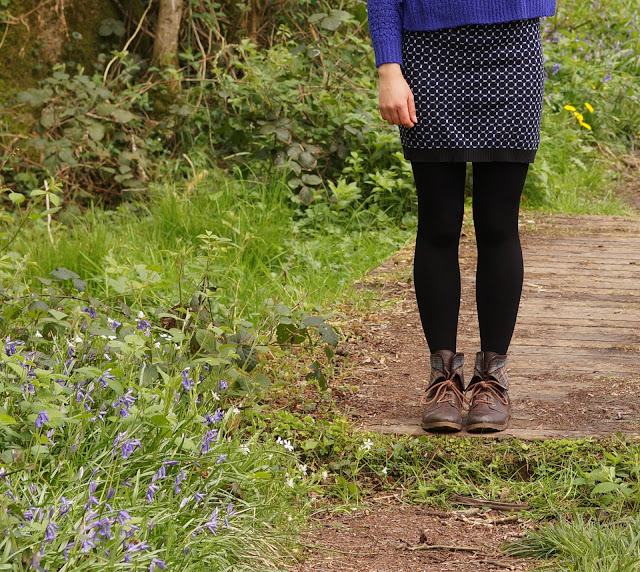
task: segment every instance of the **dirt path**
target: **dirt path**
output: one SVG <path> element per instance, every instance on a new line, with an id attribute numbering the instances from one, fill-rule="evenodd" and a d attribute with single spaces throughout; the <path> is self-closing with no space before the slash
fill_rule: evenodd
<path id="1" fill-rule="evenodd" d="M 499 435 L 523 438 L 550 438 L 610 435 L 618 431 L 636 436 L 640 430 L 640 217 L 567 216 L 525 212 L 521 214 L 521 233 L 525 263 L 525 279 L 519 315 L 509 354 L 509 372 L 514 415 L 509 429 Z M 439 512 L 425 507 L 373 501 L 367 510 L 317 521 L 304 540 L 308 559 L 297 570 L 306 572 L 339 571 L 377 572 L 406 571 L 418 572 L 524 570 L 534 566 L 506 558 L 497 549 L 505 541 L 525 533 L 528 523 L 496 524 L 497 514 L 482 514 L 483 522 L 460 518 L 461 512 Z M 371 289 L 379 304 L 369 315 L 352 317 L 342 326 L 351 336 L 341 352 L 347 356 L 346 382 L 356 389 L 339 395 L 342 406 L 356 426 L 385 433 L 421 434 L 419 401 L 428 375 L 429 352 L 421 329 L 411 281 L 412 245 L 396 254 L 358 284 L 358 288 Z M 479 342 L 474 290 L 476 254 L 472 223 L 467 215 L 461 243 L 462 300 L 457 351 L 466 352 L 465 378 L 470 379 Z M 422 530 L 427 544 L 477 548 L 473 551 L 408 549 L 419 544 Z"/>
<path id="2" fill-rule="evenodd" d="M 526 438 L 600 436 L 621 432 L 635 435 L 640 429 L 640 217 L 572 216 L 525 212 L 521 216 L 521 234 L 525 264 L 524 286 L 517 323 L 508 356 L 513 412 L 511 427 L 500 435 Z M 380 309 L 345 326 L 354 333 L 345 349 L 354 367 L 346 380 L 358 389 L 344 400 L 345 409 L 357 425 L 385 433 L 421 434 L 419 401 L 429 370 L 429 353 L 421 329 L 411 279 L 412 247 L 407 247 L 367 276 L 358 287 L 380 289 Z M 465 378 L 471 377 L 475 352 L 480 348 L 475 303 L 475 242 L 471 221 L 466 216 L 460 250 L 462 281 L 462 299 L 457 350 L 465 353 Z"/>

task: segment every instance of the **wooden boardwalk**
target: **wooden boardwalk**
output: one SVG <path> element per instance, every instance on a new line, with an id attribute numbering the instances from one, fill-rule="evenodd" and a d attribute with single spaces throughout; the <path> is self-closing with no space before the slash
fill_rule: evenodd
<path id="1" fill-rule="evenodd" d="M 640 218 L 582 215 L 557 215 L 523 212 L 520 219 L 525 269 L 523 292 L 508 363 L 514 414 L 509 430 L 493 436 L 529 438 L 551 438 L 612 435 L 618 431 L 637 437 L 640 427 Z M 402 251 L 369 275 L 361 287 L 379 286 L 382 290 L 381 300 L 397 300 L 354 326 L 355 335 L 349 351 L 354 354 L 355 372 L 347 379 L 359 388 L 349 401 L 352 419 L 363 427 L 384 433 L 421 434 L 419 401 L 428 373 L 428 350 L 421 331 L 411 280 L 412 247 Z M 475 272 L 476 254 L 472 223 L 466 217 L 461 244 L 462 299 L 457 350 L 466 353 L 465 376 L 470 379 L 479 341 L 475 303 Z"/>

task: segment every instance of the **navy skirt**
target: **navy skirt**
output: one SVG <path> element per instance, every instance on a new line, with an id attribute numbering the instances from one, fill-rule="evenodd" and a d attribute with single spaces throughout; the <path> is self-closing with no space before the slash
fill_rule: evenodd
<path id="1" fill-rule="evenodd" d="M 403 63 L 402 72 L 414 95 L 418 121 L 412 128 L 398 126 L 405 159 L 412 161 L 500 161 L 533 163 L 539 143 L 544 86 L 543 60 L 539 18 L 493 24 L 475 24 L 430 31 L 403 31 L 402 47 Z"/>

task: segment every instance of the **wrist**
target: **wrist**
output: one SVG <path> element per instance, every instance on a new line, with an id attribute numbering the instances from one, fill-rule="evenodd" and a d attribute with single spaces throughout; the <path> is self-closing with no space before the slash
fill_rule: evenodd
<path id="1" fill-rule="evenodd" d="M 400 64 L 391 62 L 393 63 L 389 63 L 381 64 L 378 68 L 378 72 L 380 77 L 391 77 L 399 75 L 402 75 L 402 73 Z"/>

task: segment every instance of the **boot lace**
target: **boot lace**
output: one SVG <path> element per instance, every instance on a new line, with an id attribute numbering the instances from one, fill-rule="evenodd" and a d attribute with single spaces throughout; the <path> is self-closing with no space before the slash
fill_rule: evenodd
<path id="1" fill-rule="evenodd" d="M 508 406 L 508 399 L 503 392 L 504 392 L 504 388 L 496 381 L 492 379 L 485 379 L 474 383 L 467 389 L 472 391 L 471 392 L 470 398 L 465 400 L 469 405 L 473 404 L 483 403 L 491 405 L 493 401 L 491 398 L 493 398 L 501 403 L 505 406 Z"/>
<path id="2" fill-rule="evenodd" d="M 421 405 L 429 405 L 435 402 L 440 403 L 451 401 L 454 396 L 458 397 L 461 403 L 464 403 L 465 397 L 452 377 L 441 382 L 434 384 L 436 387 L 436 391 L 433 397 L 427 401 L 426 397 L 429 391 L 427 390 L 423 395 L 420 401 Z M 453 396 L 449 394 L 453 392 Z"/>

